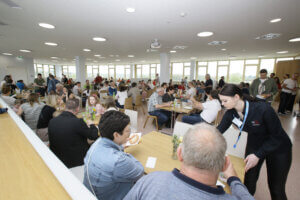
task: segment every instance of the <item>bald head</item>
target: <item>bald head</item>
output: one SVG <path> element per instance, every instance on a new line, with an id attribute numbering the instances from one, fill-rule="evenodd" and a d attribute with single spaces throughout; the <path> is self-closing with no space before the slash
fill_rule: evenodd
<path id="1" fill-rule="evenodd" d="M 196 125 L 188 131 L 185 135 L 183 139 L 182 148 L 182 156 L 184 165 L 192 166 L 199 169 L 217 172 L 223 171 L 222 170 L 225 162 L 226 142 L 224 138 L 215 127 L 212 126 L 205 123 L 201 123 Z"/>

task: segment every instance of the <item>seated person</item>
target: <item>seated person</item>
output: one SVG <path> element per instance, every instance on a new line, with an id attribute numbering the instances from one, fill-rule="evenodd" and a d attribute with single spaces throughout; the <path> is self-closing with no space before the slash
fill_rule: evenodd
<path id="1" fill-rule="evenodd" d="M 69 99 L 66 103 L 66 109 L 59 116 L 54 118 L 50 120 L 48 127 L 49 140 L 50 144 L 50 148 L 57 157 L 69 168 L 78 166 L 83 165 L 83 160 L 85 155 L 88 150 L 90 145 L 88 144 L 87 139 L 94 140 L 98 139 L 98 130 L 95 125 L 91 121 L 87 121 L 87 125 L 83 120 L 76 117 L 76 115 L 79 111 L 79 100 L 75 98 L 73 99 Z"/>
<path id="2" fill-rule="evenodd" d="M 134 186 L 125 197 L 124 200 L 172 200 L 174 199 L 187 200 L 203 199 L 208 200 L 235 200 L 239 199 L 244 200 L 254 200 L 253 196 L 249 193 L 247 189 L 242 183 L 238 177 L 229 158 L 225 156 L 226 146 L 226 142 L 224 138 L 216 128 L 204 123 L 202 123 L 190 129 L 184 136 L 182 144 L 178 147 L 177 151 L 178 159 L 181 163 L 181 169 L 179 170 L 175 168 L 172 172 L 153 172 L 141 178 Z M 226 178 L 232 194 L 227 194 L 222 187 L 216 185 L 220 172 L 223 172 Z"/>
<path id="3" fill-rule="evenodd" d="M 128 97 L 131 97 L 132 95 L 132 101 L 134 105 L 136 101 L 136 98 L 139 94 L 140 96 L 140 91 L 137 87 L 137 86 L 136 82 L 134 82 L 130 85 L 133 86 L 129 89 L 128 93 Z"/>
<path id="4" fill-rule="evenodd" d="M 125 196 L 135 183 L 144 173 L 144 169 L 141 163 L 135 159 L 132 155 L 124 152 L 123 145 L 128 141 L 130 133 L 130 118 L 122 112 L 116 111 L 107 111 L 101 118 L 99 124 L 99 128 L 102 138 L 99 138 L 91 147 L 84 160 L 85 165 L 84 180 L 84 185 L 100 199 L 110 200 L 121 199 Z"/>
<path id="5" fill-rule="evenodd" d="M 118 108 L 122 108 L 122 109 L 124 108 L 125 100 L 127 97 L 128 99 L 127 91 L 127 87 L 125 85 L 121 84 L 119 88 L 119 92 L 118 90 L 117 93 L 115 97 L 116 99 L 116 105 Z"/>
<path id="6" fill-rule="evenodd" d="M 16 99 L 10 96 L 11 94 L 11 87 L 9 86 L 4 85 L 2 88 L 1 93 L 2 91 L 1 97 L 8 106 L 12 108 L 12 106 L 13 108 L 16 100 Z"/>
<path id="7" fill-rule="evenodd" d="M 163 103 L 162 98 L 162 97 L 164 94 L 164 90 L 162 87 L 158 87 L 154 93 L 150 96 L 148 104 L 148 111 L 150 115 L 157 116 L 159 129 L 161 129 L 162 125 L 169 121 L 171 116 L 171 112 L 169 111 L 159 109 L 161 108 L 171 106 L 172 102 Z"/>
<path id="8" fill-rule="evenodd" d="M 194 83 L 193 82 L 189 82 L 188 85 L 189 88 L 186 93 L 185 99 L 190 99 L 191 97 L 194 98 L 194 97 L 197 93 L 195 86 L 194 88 Z"/>
<path id="9" fill-rule="evenodd" d="M 185 89 L 185 84 L 183 80 L 179 86 L 178 84 L 178 89 L 184 91 Z"/>
<path id="10" fill-rule="evenodd" d="M 164 93 L 166 93 L 166 90 L 168 86 L 166 82 L 163 82 L 161 85 L 161 86 L 164 90 Z"/>
<path id="11" fill-rule="evenodd" d="M 86 107 L 86 109 L 90 114 L 93 110 L 94 109 L 96 113 L 96 116 L 100 116 L 100 115 L 104 114 L 105 110 L 105 109 L 100 103 L 99 99 L 96 95 L 92 95 L 88 97 L 88 101 Z"/>
<path id="12" fill-rule="evenodd" d="M 114 82 L 113 81 L 110 83 L 110 87 L 108 89 L 109 96 L 113 96 L 116 95 L 117 91 L 117 89 Z"/>
<path id="13" fill-rule="evenodd" d="M 174 91 L 174 87 L 173 86 L 169 86 L 166 90 L 166 93 L 163 95 L 162 100 L 164 102 L 171 102 L 175 100 L 173 99 L 175 99 L 173 95 L 175 90 Z"/>
<path id="14" fill-rule="evenodd" d="M 115 102 L 112 97 L 110 97 L 106 99 L 105 102 L 105 107 L 106 111 L 104 112 L 107 112 L 111 110 L 118 111 L 118 107 L 117 109 Z"/>
<path id="15" fill-rule="evenodd" d="M 72 91 L 75 96 L 81 96 L 82 91 L 81 88 L 81 83 L 80 82 L 76 82 L 76 84 L 73 88 Z"/>
<path id="16" fill-rule="evenodd" d="M 24 80 L 18 80 L 16 84 L 17 88 L 19 88 L 20 92 L 21 94 L 22 92 L 26 87 L 23 81 Z"/>
<path id="17" fill-rule="evenodd" d="M 206 94 L 208 96 L 209 100 L 204 103 L 197 102 L 194 98 L 190 98 L 193 103 L 193 107 L 199 109 L 203 111 L 199 114 L 186 115 L 182 117 L 182 122 L 193 124 L 203 122 L 211 123 L 215 120 L 217 116 L 219 111 L 221 110 L 221 106 L 218 95 L 218 91 L 216 90 L 211 90 L 210 86 L 209 88 L 205 88 Z"/>

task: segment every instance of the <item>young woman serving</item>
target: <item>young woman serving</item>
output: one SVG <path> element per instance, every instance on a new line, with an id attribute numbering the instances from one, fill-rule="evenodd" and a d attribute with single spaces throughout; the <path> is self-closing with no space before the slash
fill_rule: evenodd
<path id="1" fill-rule="evenodd" d="M 272 199 L 273 200 L 283 200 L 287 199 L 285 191 L 285 186 L 292 159 L 292 144 L 287 134 L 282 127 L 280 120 L 271 106 L 264 102 L 251 102 L 242 98 L 242 93 L 240 88 L 233 84 L 226 84 L 220 92 L 219 95 L 222 104 L 227 110 L 218 128 L 221 133 L 224 133 L 230 126 L 233 123 L 239 128 L 240 132 L 235 145 L 239 145 L 238 142 L 241 132 L 242 131 L 248 132 L 248 139 L 246 148 L 245 169 L 245 179 L 244 183 L 252 195 L 255 193 L 256 188 L 256 184 L 262 164 L 266 160 L 268 183 Z"/>

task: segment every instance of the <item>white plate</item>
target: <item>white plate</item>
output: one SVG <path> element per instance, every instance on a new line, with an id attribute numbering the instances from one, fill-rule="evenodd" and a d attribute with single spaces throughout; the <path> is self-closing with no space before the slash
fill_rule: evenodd
<path id="1" fill-rule="evenodd" d="M 142 134 L 143 133 L 131 133 L 129 137 L 130 138 L 135 135 L 138 135 L 139 137 L 139 138 L 136 143 L 132 144 L 128 141 L 126 144 L 126 146 L 130 146 L 137 145 L 139 142 L 141 138 Z"/>

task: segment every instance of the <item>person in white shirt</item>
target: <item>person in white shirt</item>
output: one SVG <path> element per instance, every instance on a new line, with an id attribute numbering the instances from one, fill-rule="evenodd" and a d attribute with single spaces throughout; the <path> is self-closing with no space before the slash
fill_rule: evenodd
<path id="1" fill-rule="evenodd" d="M 125 100 L 127 97 L 128 99 L 127 91 L 127 87 L 123 85 L 120 85 L 119 90 L 118 92 L 117 90 L 117 93 L 115 97 L 116 99 L 116 106 L 123 109 L 124 108 Z"/>
<path id="2" fill-rule="evenodd" d="M 186 93 L 185 99 L 189 99 L 194 97 L 196 94 L 196 88 L 194 87 L 194 83 L 193 82 L 189 82 L 188 85 L 189 88 Z"/>
<path id="3" fill-rule="evenodd" d="M 208 100 L 204 103 L 197 102 L 194 98 L 190 98 L 193 103 L 193 107 L 199 109 L 203 111 L 199 114 L 186 115 L 182 117 L 182 122 L 192 124 L 200 123 L 201 122 L 212 123 L 217 117 L 218 113 L 221 109 L 221 106 L 218 95 L 218 91 L 216 90 L 211 90 L 211 88 L 205 88 L 206 95 L 208 96 Z"/>
<path id="4" fill-rule="evenodd" d="M 289 101 L 293 101 L 291 99 L 293 94 L 296 95 L 297 85 L 298 73 L 293 74 L 293 78 L 285 79 L 282 85 L 282 90 L 280 96 L 280 103 L 278 109 L 278 114 L 282 115 L 286 114 L 286 110 L 292 111 L 293 104 L 294 102 L 289 105 Z"/>
<path id="5" fill-rule="evenodd" d="M 293 110 L 295 100 L 297 92 L 298 84 L 298 79 L 299 75 L 298 73 L 294 73 L 292 77 L 292 79 L 294 82 L 294 87 L 292 91 L 291 90 L 291 95 L 287 103 L 286 107 L 286 111 L 287 113 L 291 113 Z"/>
<path id="6" fill-rule="evenodd" d="M 5 84 L 2 88 L 1 92 L 2 92 L 1 98 L 2 98 L 9 107 L 13 108 L 15 103 L 16 99 L 10 96 L 11 92 L 11 87 L 9 86 L 5 86 Z"/>
<path id="7" fill-rule="evenodd" d="M 79 82 L 77 82 L 75 86 L 74 86 L 72 91 L 75 96 L 81 96 L 81 83 Z"/>

